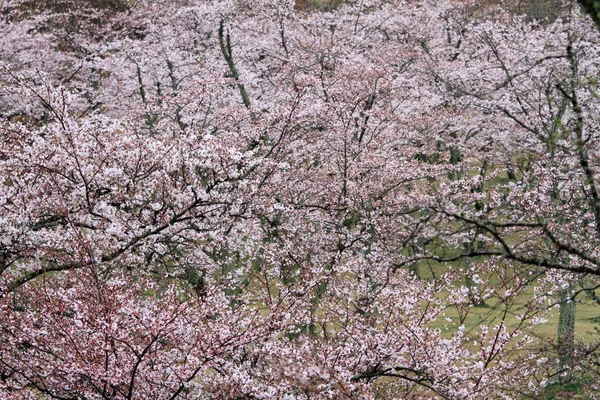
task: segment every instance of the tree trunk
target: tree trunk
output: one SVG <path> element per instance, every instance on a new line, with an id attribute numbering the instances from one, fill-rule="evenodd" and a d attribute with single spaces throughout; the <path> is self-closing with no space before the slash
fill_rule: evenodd
<path id="1" fill-rule="evenodd" d="M 565 383 L 571 380 L 571 374 L 570 370 L 573 364 L 574 341 L 575 335 L 575 311 L 576 303 L 571 299 L 572 285 L 567 288 L 561 290 L 559 294 L 560 298 L 559 320 L 558 327 L 558 340 L 557 340 L 559 360 L 559 371 L 561 371 L 558 382 Z"/>

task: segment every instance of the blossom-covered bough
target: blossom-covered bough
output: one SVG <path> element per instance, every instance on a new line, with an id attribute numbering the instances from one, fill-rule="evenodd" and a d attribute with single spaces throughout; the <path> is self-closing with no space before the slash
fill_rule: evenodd
<path id="1" fill-rule="evenodd" d="M 287 0 L 146 2 L 105 1 L 32 3 L 17 0 L 5 2 L 1 25 L 0 158 L 0 378 L 0 395 L 6 398 L 107 399 L 290 398 L 516 398 L 537 393 L 565 368 L 532 332 L 546 317 L 550 291 L 571 287 L 593 296 L 598 273 L 597 114 L 598 38 L 592 24 L 575 11 L 548 26 L 462 2 L 419 2 L 359 1 L 328 12 L 301 12 Z M 587 363 L 596 351 L 588 346 L 580 361 Z M 487 309 L 491 317 L 473 326 Z"/>

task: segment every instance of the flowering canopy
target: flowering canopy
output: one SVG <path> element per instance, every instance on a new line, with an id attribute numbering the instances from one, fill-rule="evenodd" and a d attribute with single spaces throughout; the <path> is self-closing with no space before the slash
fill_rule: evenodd
<path id="1" fill-rule="evenodd" d="M 0 276 L 4 295 L 0 301 L 0 394 L 6 398 L 108 399 L 287 398 L 386 398 L 419 395 L 454 399 L 510 397 L 539 391 L 556 368 L 530 330 L 544 321 L 548 292 L 578 279 L 567 273 L 542 273 L 544 268 L 600 275 L 600 202 L 596 188 L 598 165 L 598 33 L 577 11 L 544 26 L 493 8 L 477 8 L 468 2 L 420 2 L 360 1 L 327 12 L 304 13 L 287 0 L 150 2 L 146 1 L 33 2 L 8 0 L 1 20 L 0 165 Z M 502 314 L 492 324 L 466 330 L 466 320 L 486 301 Z M 436 264 L 429 279 L 415 273 L 427 262 Z"/>

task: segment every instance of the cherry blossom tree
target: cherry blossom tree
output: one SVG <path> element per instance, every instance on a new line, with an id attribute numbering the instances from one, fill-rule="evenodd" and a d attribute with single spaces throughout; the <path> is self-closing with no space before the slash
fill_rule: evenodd
<path id="1" fill-rule="evenodd" d="M 575 272 L 585 275 L 557 274 L 555 279 L 562 282 L 561 323 L 559 341 L 567 351 L 561 355 L 562 365 L 572 364 L 574 298 L 597 287 L 597 279 L 584 274 L 598 275 L 598 265 L 594 255 L 598 237 L 596 165 L 597 97 L 594 75 L 598 74 L 595 49 L 598 37 L 592 26 L 574 11 L 565 19 L 548 26 L 520 24 L 521 28 L 508 40 L 507 32 L 496 29 L 499 21 L 491 21 L 487 24 L 465 25 L 457 15 L 449 16 L 449 25 L 453 32 L 456 50 L 451 59 L 452 68 L 443 73 L 437 68 L 436 74 L 453 96 L 449 103 L 472 117 L 468 128 L 456 127 L 457 120 L 449 121 L 452 138 L 461 145 L 460 152 L 466 175 L 457 183 L 453 182 L 433 199 L 432 208 L 459 224 L 468 231 L 464 253 L 459 256 L 498 256 L 515 261 L 517 266 L 524 265 Z M 484 55 L 487 65 L 477 73 L 468 73 L 473 58 Z M 552 29 L 555 33 L 550 40 L 547 35 Z M 456 256 L 436 258 L 448 260 Z"/>
<path id="2" fill-rule="evenodd" d="M 545 319 L 550 291 L 570 288 L 581 279 L 584 293 L 595 294 L 593 277 L 544 272 L 548 269 L 597 275 L 596 113 L 597 33 L 577 12 L 546 27 L 491 9 L 473 11 L 469 4 L 362 1 L 325 12 L 306 12 L 285 0 L 193 2 L 86 2 L 83 7 L 67 1 L 41 7 L 15 0 L 3 5 L 0 170 L 1 394 L 6 397 L 74 399 L 213 398 L 376 398 L 426 396 L 452 399 L 513 397 L 540 392 L 558 366 L 531 332 Z M 494 318 L 472 329 L 465 328 L 485 303 L 494 306 Z M 427 279 L 416 275 L 428 263 L 438 263 Z"/>

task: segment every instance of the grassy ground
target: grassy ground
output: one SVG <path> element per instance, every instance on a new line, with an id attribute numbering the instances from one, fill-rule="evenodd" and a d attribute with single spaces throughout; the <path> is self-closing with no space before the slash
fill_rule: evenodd
<path id="1" fill-rule="evenodd" d="M 600 341 L 600 306 L 588 298 L 584 292 L 576 296 L 575 334 L 577 343 L 590 343 Z M 544 392 L 537 395 L 535 400 L 590 399 L 591 382 L 596 378 L 592 373 L 577 376 L 567 382 L 551 382 Z M 496 300 L 487 300 L 484 305 L 478 306 L 471 310 L 464 322 L 466 332 L 476 332 L 480 326 L 494 326 L 499 322 L 504 312 L 504 306 Z M 542 343 L 556 343 L 559 314 L 558 306 L 547 308 L 546 322 L 536 326 L 527 333 L 540 339 Z M 509 328 L 515 328 L 519 322 L 516 317 L 533 295 L 535 282 L 530 285 L 509 310 L 507 322 Z M 437 328 L 452 334 L 459 323 L 459 312 L 457 306 L 449 304 L 446 314 L 452 319 L 452 323 L 447 322 L 444 318 L 439 318 L 432 327 Z M 432 279 L 433 275 L 440 276 L 446 271 L 445 265 L 421 265 L 418 270 L 419 276 L 424 279 Z M 430 398 L 431 394 L 418 389 L 414 398 Z M 556 296 L 550 296 L 550 302 L 556 304 L 559 300 Z M 515 352 L 516 357 L 521 352 Z M 426 397 L 418 397 L 422 395 Z"/>
<path id="2" fill-rule="evenodd" d="M 600 339 L 600 307 L 588 298 L 586 294 L 582 293 L 577 296 L 576 300 L 575 334 L 578 341 L 589 343 Z M 501 304 L 492 300 L 483 305 L 472 310 L 465 322 L 465 330 L 475 329 L 482 325 L 493 325 L 498 322 L 502 311 Z M 555 338 L 557 332 L 559 311 L 558 306 L 549 308 L 548 321 L 536 327 L 533 333 L 540 338 L 547 339 Z M 516 326 L 518 322 L 516 316 L 533 295 L 533 284 L 520 297 L 510 311 L 509 326 Z M 431 279 L 433 275 L 439 276 L 444 273 L 445 267 L 441 265 L 420 266 L 419 275 L 424 279 Z M 448 316 L 455 321 L 459 320 L 457 308 L 450 305 L 447 311 Z M 439 321 L 434 327 L 445 329 L 447 324 L 443 321 Z M 557 304 L 558 297 L 551 297 L 551 302 Z"/>

